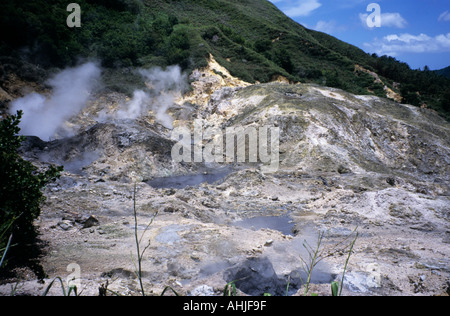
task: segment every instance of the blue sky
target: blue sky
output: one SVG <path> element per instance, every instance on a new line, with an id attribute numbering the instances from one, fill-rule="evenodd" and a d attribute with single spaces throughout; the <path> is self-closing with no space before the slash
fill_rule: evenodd
<path id="1" fill-rule="evenodd" d="M 294 0 L 269 0 L 291 18 L 308 28 L 324 32 L 356 46 L 369 53 L 376 53 L 380 55 L 389 55 L 409 64 L 413 69 L 424 68 L 425 64 L 433 70 L 450 66 L 450 0 L 444 0 Z M 366 10 L 371 3 L 379 4 L 381 16 L 381 27 L 368 27 L 367 19 L 374 12 Z"/>

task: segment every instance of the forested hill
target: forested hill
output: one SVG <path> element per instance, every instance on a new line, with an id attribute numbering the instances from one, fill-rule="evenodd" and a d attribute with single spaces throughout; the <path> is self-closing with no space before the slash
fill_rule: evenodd
<path id="1" fill-rule="evenodd" d="M 448 67 L 440 70 L 434 71 L 438 74 L 444 76 L 448 78 L 450 78 L 450 66 Z"/>
<path id="2" fill-rule="evenodd" d="M 179 64 L 187 71 L 205 65 L 209 52 L 235 76 L 249 82 L 269 82 L 277 75 L 282 75 L 293 81 L 312 82 L 343 89 L 356 94 L 373 94 L 385 97 L 384 85 L 402 95 L 404 103 L 433 108 L 450 119 L 450 80 L 430 71 L 411 70 L 409 66 L 390 57 L 370 55 L 355 47 L 326 34 L 306 29 L 286 16 L 270 2 L 265 0 L 77 0 L 82 10 L 80 28 L 70 28 L 65 24 L 69 13 L 66 9 L 71 0 L 2 0 L 0 4 L 2 36 L 0 46 L 0 55 L 5 56 L 19 56 L 44 67 L 73 65 L 83 58 L 95 58 L 101 60 L 104 67 L 115 68 L 135 66 L 145 67 Z M 368 71 L 378 74 L 383 84 L 376 80 Z"/>

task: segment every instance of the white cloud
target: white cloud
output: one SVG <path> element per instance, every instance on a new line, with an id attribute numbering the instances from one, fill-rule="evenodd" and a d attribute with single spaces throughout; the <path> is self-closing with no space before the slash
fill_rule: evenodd
<path id="1" fill-rule="evenodd" d="M 317 0 L 291 0 L 289 1 L 285 1 L 285 3 L 281 8 L 285 14 L 293 18 L 297 17 L 301 17 L 308 16 L 317 9 L 323 5 Z M 279 0 L 271 0 L 272 3 L 281 3 L 284 1 Z"/>
<path id="2" fill-rule="evenodd" d="M 406 33 L 401 35 L 394 34 L 386 36 L 381 39 L 376 39 L 371 43 L 365 43 L 364 46 L 368 51 L 377 53 L 379 55 L 385 55 L 396 56 L 401 53 L 437 53 L 450 52 L 450 33 L 442 34 L 432 37 L 425 34 L 414 35 Z"/>
<path id="3" fill-rule="evenodd" d="M 408 25 L 408 22 L 402 17 L 400 13 L 382 13 L 381 16 L 381 26 L 383 27 L 404 28 Z M 359 16 L 361 21 L 366 28 L 367 26 L 367 19 L 369 15 L 369 14 L 365 13 L 367 14 L 360 14 Z"/>
<path id="4" fill-rule="evenodd" d="M 398 13 L 383 13 L 381 16 L 382 22 L 382 26 L 388 27 L 405 28 L 408 24 L 406 20 Z"/>
<path id="5" fill-rule="evenodd" d="M 425 34 L 421 34 L 417 36 L 409 34 L 405 33 L 407 34 L 395 35 L 396 34 L 386 36 L 384 39 L 388 42 L 401 42 L 409 44 L 415 42 L 423 42 L 430 41 L 431 39 L 432 38 Z"/>
<path id="6" fill-rule="evenodd" d="M 438 20 L 439 22 L 446 21 L 444 22 L 450 21 L 450 12 L 448 11 L 443 12 L 439 17 Z"/>
<path id="7" fill-rule="evenodd" d="M 304 24 L 305 27 L 321 32 L 329 34 L 335 34 L 346 30 L 346 26 L 340 25 L 334 20 L 329 21 L 325 21 L 321 20 L 317 22 L 315 26 L 308 26 Z"/>
<path id="8" fill-rule="evenodd" d="M 326 33 L 331 33 L 335 30 L 336 26 L 336 22 L 334 21 L 328 21 L 330 22 L 324 21 L 318 21 L 316 25 L 317 26 L 312 27 L 314 30 Z"/>

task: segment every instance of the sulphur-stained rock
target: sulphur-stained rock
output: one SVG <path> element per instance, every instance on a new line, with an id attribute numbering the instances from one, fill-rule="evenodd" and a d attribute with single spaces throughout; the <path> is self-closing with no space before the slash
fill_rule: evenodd
<path id="1" fill-rule="evenodd" d="M 236 88 L 249 86 L 250 84 L 232 76 L 227 69 L 223 67 L 216 61 L 212 55 L 210 56 L 207 67 L 200 69 L 194 70 L 190 77 L 191 80 L 193 80 L 192 84 L 193 91 L 182 98 L 178 103 L 188 102 L 202 106 L 206 106 L 210 100 L 213 93 L 223 88 Z"/>
<path id="2" fill-rule="evenodd" d="M 193 162 L 177 161 L 172 157 L 174 145 L 181 139 L 172 137 L 173 130 L 158 122 L 156 109 L 149 103 L 147 112 L 135 119 L 111 116 L 126 105 L 132 106 L 132 96 L 106 90 L 97 91 L 80 114 L 69 119 L 74 135 L 46 142 L 36 137 L 27 137 L 20 153 L 40 169 L 54 163 L 66 166 L 61 179 L 46 188 L 42 214 L 36 222 L 42 239 L 50 248 L 40 261 L 51 278 L 68 276 L 68 263 L 79 264 L 85 295 L 97 295 L 101 284 L 110 290 L 128 295 L 139 295 L 140 285 L 135 275 L 137 258 L 136 235 L 144 254 L 142 258 L 143 286 L 147 293 L 160 294 L 170 285 L 182 294 L 201 295 L 223 294 L 226 284 L 235 280 L 240 293 L 262 295 L 266 293 L 284 295 L 289 282 L 288 295 L 303 295 L 302 260 L 310 258 L 307 249 L 316 249 L 320 232 L 324 237 L 319 246 L 327 250 L 326 257 L 312 277 L 311 291 L 329 296 L 331 282 L 340 280 L 351 243 L 359 232 L 349 263 L 343 295 L 439 295 L 446 291 L 449 277 L 450 125 L 433 111 L 399 103 L 385 98 L 352 95 L 344 91 L 312 84 L 287 83 L 280 77 L 278 82 L 251 85 L 234 78 L 211 57 L 208 66 L 191 73 L 192 91 L 175 99 L 165 114 L 171 116 L 174 128 L 185 127 L 189 136 L 184 142 L 204 151 L 217 143 L 231 129 L 240 127 L 257 135 L 265 127 L 279 129 L 278 168 L 273 172 L 266 172 L 267 161 Z M 37 294 L 36 283 L 25 282 L 23 288 L 30 294 Z M 251 145 L 251 135 L 236 135 L 236 140 L 245 140 L 246 147 Z M 11 284 L 0 285 L 0 294 L 10 293 Z M 203 127 L 201 140 L 197 141 L 195 127 Z M 263 146 L 258 143 L 254 148 L 260 159 Z M 360 67 L 356 72 L 367 72 Z M 238 147 L 233 143 L 228 150 Z"/>

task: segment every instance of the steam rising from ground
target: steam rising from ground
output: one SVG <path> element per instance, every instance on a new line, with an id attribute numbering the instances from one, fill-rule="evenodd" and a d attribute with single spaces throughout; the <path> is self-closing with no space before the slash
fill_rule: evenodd
<path id="1" fill-rule="evenodd" d="M 23 135 L 37 136 L 46 142 L 57 135 L 62 136 L 69 136 L 70 132 L 64 123 L 85 108 L 91 91 L 100 78 L 102 70 L 94 63 L 90 62 L 75 68 L 66 69 L 47 81 L 52 89 L 51 95 L 47 96 L 34 92 L 12 102 L 10 110 L 10 114 L 14 114 L 19 110 L 24 110 L 24 115 L 20 126 Z M 187 86 L 187 76 L 183 75 L 179 66 L 171 66 L 164 70 L 158 67 L 149 70 L 143 69 L 139 70 L 147 85 L 147 89 L 134 91 L 132 100 L 125 104 L 112 116 L 101 112 L 98 119 L 102 121 L 112 119 L 134 119 L 146 115 L 153 110 L 156 122 L 171 130 L 173 119 L 167 114 L 167 110 L 173 105 L 176 98 Z"/>
<path id="2" fill-rule="evenodd" d="M 141 90 L 134 91 L 133 98 L 116 113 L 116 119 L 135 119 L 141 116 L 147 115 L 150 110 L 154 112 L 156 121 L 168 129 L 173 129 L 172 119 L 166 112 L 174 103 L 175 98 L 187 87 L 187 76 L 183 75 L 179 66 L 171 66 L 164 70 L 158 67 L 147 70 L 142 68 L 139 72 L 145 80 L 148 88 L 147 91 Z"/>
<path id="3" fill-rule="evenodd" d="M 37 136 L 43 140 L 47 141 L 54 137 L 57 132 L 63 126 L 64 122 L 81 111 L 86 106 L 90 93 L 101 75 L 101 69 L 94 63 L 87 63 L 75 68 L 70 68 L 63 71 L 56 75 L 47 82 L 52 88 L 52 93 L 49 97 L 36 93 L 29 94 L 12 102 L 11 109 L 11 113 L 14 114 L 19 110 L 24 110 L 24 115 L 20 126 L 23 135 L 30 135 Z"/>

